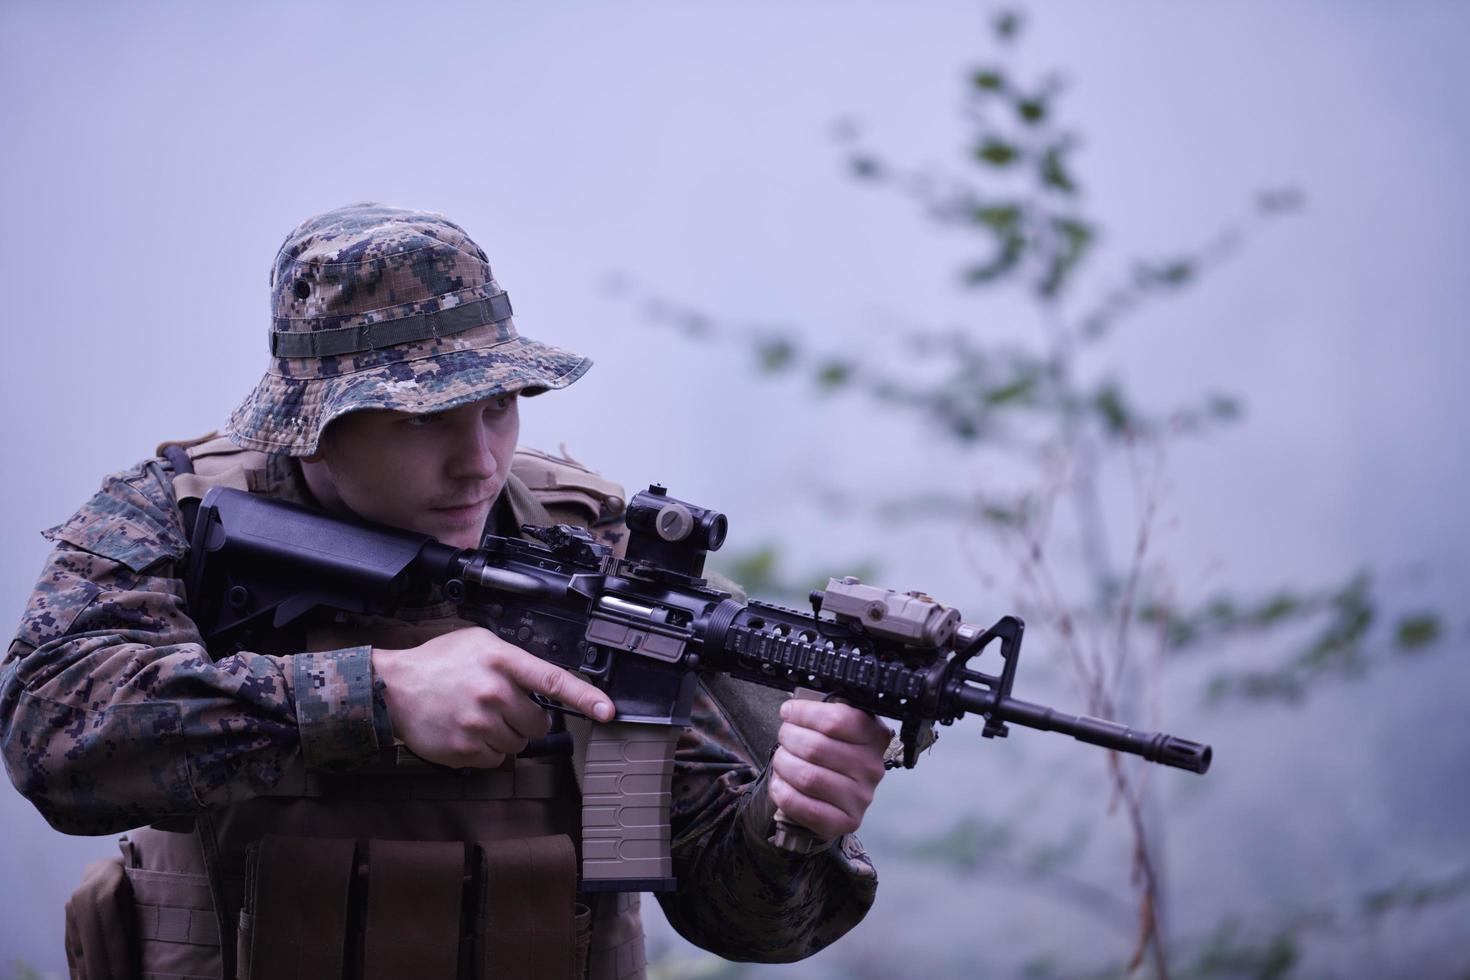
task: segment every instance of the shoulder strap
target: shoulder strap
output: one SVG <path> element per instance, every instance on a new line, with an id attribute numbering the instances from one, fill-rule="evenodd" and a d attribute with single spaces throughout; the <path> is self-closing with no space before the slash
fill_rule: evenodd
<path id="1" fill-rule="evenodd" d="M 175 485 L 180 477 L 194 474 L 193 463 L 185 449 L 177 444 L 164 444 L 159 447 L 159 454 L 168 461 L 173 470 Z M 192 545 L 200 503 L 200 497 L 180 497 L 176 485 L 175 494 L 183 519 L 183 525 L 185 535 Z"/>
<path id="2" fill-rule="evenodd" d="M 598 474 L 567 455 L 556 456 L 534 449 L 518 447 L 512 461 L 512 472 L 558 523 L 571 523 L 591 527 L 614 524 L 620 521 L 625 507 L 625 493 L 621 485 Z"/>
<path id="3" fill-rule="evenodd" d="M 266 454 L 243 449 L 215 431 L 189 440 L 164 442 L 157 449 L 157 454 L 168 462 L 173 471 L 172 485 L 177 503 L 183 516 L 186 536 L 192 539 L 200 503 L 205 494 L 215 486 L 225 486 L 252 492 L 262 490 L 265 485 Z"/>

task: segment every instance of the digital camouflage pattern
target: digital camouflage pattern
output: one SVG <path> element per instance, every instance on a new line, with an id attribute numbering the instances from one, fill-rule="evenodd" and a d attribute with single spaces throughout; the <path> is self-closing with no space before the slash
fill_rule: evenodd
<path id="1" fill-rule="evenodd" d="M 248 797 L 272 786 L 298 751 L 322 768 L 344 768 L 377 755 L 374 714 L 368 647 L 279 658 L 244 652 L 213 661 L 188 613 L 181 574 L 187 546 L 166 463 L 155 459 L 107 479 L 101 491 L 67 522 L 45 533 L 55 544 L 0 673 L 0 718 L 5 762 L 12 779 L 56 829 L 79 834 L 104 834 Z"/>
<path id="2" fill-rule="evenodd" d="M 359 203 L 311 218 L 289 234 L 278 253 L 271 273 L 273 358 L 265 377 L 230 417 L 226 433 L 243 448 L 292 455 L 312 455 L 325 425 L 342 414 L 370 408 L 426 413 L 513 392 L 531 395 L 569 385 L 591 368 L 590 359 L 519 336 L 504 296 L 482 251 L 458 226 L 437 214 Z M 455 332 L 442 332 L 439 323 L 465 313 L 475 314 L 452 328 Z M 313 338 L 331 350 L 353 348 L 340 354 L 307 350 Z M 399 342 L 404 330 L 425 339 Z"/>
<path id="3" fill-rule="evenodd" d="M 766 774 L 746 753 L 731 719 L 702 688 L 693 708 L 693 725 L 681 734 L 676 751 L 671 808 L 671 852 L 679 885 L 676 892 L 657 894 L 668 921 L 691 943 L 731 960 L 760 962 L 791 962 L 831 945 L 861 920 L 875 900 L 877 873 L 857 837 L 849 834 L 824 851 L 805 856 L 778 849 L 769 842 L 775 809 L 765 789 Z"/>
<path id="4" fill-rule="evenodd" d="M 46 533 L 56 544 L 0 670 L 0 743 L 10 778 L 55 828 L 74 834 L 102 834 L 244 800 L 267 792 L 301 755 L 312 769 L 350 770 L 373 761 L 392 735 L 385 706 L 373 696 L 369 647 L 279 657 L 247 652 L 212 660 L 188 614 L 181 578 L 185 539 L 167 462 L 157 458 L 111 478 L 77 516 Z M 791 855 L 768 844 L 771 811 L 762 773 L 724 711 L 703 692 L 695 704 L 695 724 L 679 740 L 670 814 L 678 892 L 658 896 L 672 924 L 694 943 L 733 960 L 782 961 L 798 959 L 833 942 L 863 917 L 875 897 L 876 873 L 854 836 L 815 855 Z M 275 455 L 266 468 L 268 494 L 300 501 L 305 494 L 294 459 Z"/>

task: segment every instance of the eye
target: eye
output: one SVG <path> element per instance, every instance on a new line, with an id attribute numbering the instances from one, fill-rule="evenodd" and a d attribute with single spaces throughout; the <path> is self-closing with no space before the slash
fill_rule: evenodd
<path id="1" fill-rule="evenodd" d="M 500 415 L 505 413 L 511 408 L 515 401 L 516 395 L 507 395 L 489 400 L 486 404 L 484 411 L 485 415 Z"/>
<path id="2" fill-rule="evenodd" d="M 418 428 L 430 426 L 439 423 L 444 418 L 443 413 L 437 412 L 432 412 L 418 415 L 412 415 L 403 420 L 403 424 L 412 428 Z"/>

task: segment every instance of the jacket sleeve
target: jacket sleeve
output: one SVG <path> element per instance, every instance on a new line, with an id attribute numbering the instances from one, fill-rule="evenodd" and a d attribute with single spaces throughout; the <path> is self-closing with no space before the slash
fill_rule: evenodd
<path id="1" fill-rule="evenodd" d="M 279 657 L 243 652 L 214 661 L 188 613 L 181 572 L 188 546 L 166 462 L 155 459 L 107 479 L 100 492 L 69 521 L 44 533 L 55 545 L 0 670 L 0 747 L 10 779 L 56 829 L 73 834 L 104 834 L 246 798 L 268 790 L 300 752 L 310 768 L 348 768 L 373 756 L 388 727 L 385 704 L 374 696 L 369 647 Z"/>
<path id="2" fill-rule="evenodd" d="M 657 896 L 669 921 L 690 942 L 733 961 L 789 962 L 811 955 L 842 936 L 863 918 L 875 899 L 877 871 L 855 835 L 846 835 L 823 850 L 806 855 L 789 854 L 769 844 L 774 807 L 765 789 L 765 768 L 755 765 L 728 714 L 702 689 L 694 708 L 694 726 L 682 733 L 677 750 L 671 809 L 672 854 L 678 890 Z"/>

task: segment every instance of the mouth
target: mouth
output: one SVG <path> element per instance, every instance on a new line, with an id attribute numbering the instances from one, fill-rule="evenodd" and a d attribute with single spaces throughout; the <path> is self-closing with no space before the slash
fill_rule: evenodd
<path id="1" fill-rule="evenodd" d="M 456 504 L 445 506 L 436 506 L 429 509 L 434 513 L 453 520 L 465 519 L 478 515 L 490 501 L 487 497 L 463 504 Z"/>

